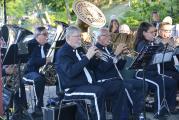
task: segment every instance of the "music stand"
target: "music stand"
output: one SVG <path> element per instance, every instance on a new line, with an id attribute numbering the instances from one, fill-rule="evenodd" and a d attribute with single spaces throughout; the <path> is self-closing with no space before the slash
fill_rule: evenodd
<path id="1" fill-rule="evenodd" d="M 157 73 L 162 76 L 163 86 L 163 97 L 162 102 L 161 102 L 159 111 L 154 115 L 154 117 L 160 115 L 161 110 L 165 108 L 169 114 L 170 116 L 170 111 L 169 107 L 167 103 L 166 97 L 165 82 L 165 77 L 169 77 L 170 79 L 170 76 L 166 76 L 164 72 L 164 63 L 167 62 L 171 61 L 174 54 L 176 54 L 176 50 L 175 52 L 173 51 L 166 51 L 167 49 L 167 45 L 166 48 L 164 48 L 163 52 L 155 54 L 154 58 L 153 56 L 152 64 L 158 64 L 160 66 L 161 63 L 162 65 L 162 73 Z"/>
<path id="2" fill-rule="evenodd" d="M 145 105 L 145 90 L 146 86 L 145 79 L 145 70 L 147 66 L 151 64 L 151 61 L 153 57 L 156 53 L 157 49 L 158 51 L 159 46 L 158 45 L 154 45 L 152 46 L 144 46 L 141 51 L 140 51 L 138 55 L 134 60 L 131 65 L 128 69 L 136 69 L 134 70 L 139 69 L 143 69 L 143 102 Z M 146 114 L 145 107 L 144 105 L 143 110 L 144 120 L 146 120 Z"/>
<path id="3" fill-rule="evenodd" d="M 3 65 L 10 65 L 17 64 L 18 68 L 18 87 L 14 89 L 16 90 L 19 90 L 19 97 L 21 97 L 21 87 L 20 87 L 22 83 L 21 79 L 22 79 L 20 67 L 21 63 L 26 63 L 28 60 L 28 48 L 26 44 L 24 43 L 19 43 L 17 44 L 13 44 L 8 48 L 5 56 L 3 60 Z M 32 119 L 32 117 L 28 114 L 29 118 Z M 9 115 L 8 115 L 7 116 L 7 120 L 9 120 Z M 8 111 L 7 109 L 7 115 L 8 113 Z M 29 112 L 25 111 L 27 113 Z"/>

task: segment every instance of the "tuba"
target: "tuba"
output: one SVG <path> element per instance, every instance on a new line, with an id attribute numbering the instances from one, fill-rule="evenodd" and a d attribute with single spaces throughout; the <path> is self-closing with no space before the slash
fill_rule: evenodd
<path id="1" fill-rule="evenodd" d="M 60 42 L 61 46 L 64 42 L 64 40 L 65 30 L 68 25 L 64 23 L 60 22 L 56 23 L 58 22 L 55 23 L 59 24 L 57 26 L 57 30 L 55 31 L 57 31 L 51 46 L 48 52 L 46 57 L 50 57 L 51 58 L 51 62 L 46 64 L 39 69 L 39 73 L 43 74 L 46 80 L 46 85 L 54 85 L 56 82 L 57 78 L 56 74 L 57 76 L 54 64 L 54 59 L 55 51 L 60 47 L 56 47 L 60 45 L 57 45 L 57 41 Z"/>
<path id="2" fill-rule="evenodd" d="M 82 31 L 82 47 L 86 49 L 85 50 L 89 48 L 91 45 L 92 44 L 96 42 L 94 41 L 93 37 L 94 35 L 89 33 L 89 29 L 88 28 L 90 27 L 99 28 L 103 27 L 106 23 L 106 19 L 104 15 L 100 9 L 93 4 L 87 1 L 81 0 L 76 0 L 75 2 L 74 0 L 73 6 L 73 10 L 75 13 L 77 17 L 77 25 Z"/>
<path id="3" fill-rule="evenodd" d="M 78 18 L 79 19 L 81 20 L 88 25 L 92 27 L 99 28 L 103 27 L 106 23 L 106 20 L 104 15 L 100 9 L 98 8 L 93 4 L 87 1 L 82 0 L 78 0 L 74 2 L 73 5 L 73 9 Z"/>

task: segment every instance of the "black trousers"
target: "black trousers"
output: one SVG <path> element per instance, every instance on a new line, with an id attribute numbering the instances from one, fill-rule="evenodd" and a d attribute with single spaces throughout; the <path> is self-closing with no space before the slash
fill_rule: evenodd
<path id="1" fill-rule="evenodd" d="M 45 78 L 43 76 L 36 72 L 29 72 L 31 73 L 26 73 L 28 74 L 24 75 L 25 78 L 34 80 L 36 93 L 38 101 L 37 107 L 41 108 L 44 104 L 43 102 L 43 98 L 45 87 Z"/>
<path id="2" fill-rule="evenodd" d="M 176 79 L 177 84 L 177 88 L 179 91 L 179 72 L 175 71 L 166 71 L 165 69 L 165 75 L 171 76 L 175 81 Z"/>
<path id="3" fill-rule="evenodd" d="M 129 100 L 125 100 L 129 103 L 126 103 L 130 106 L 131 106 L 132 111 L 133 109 L 133 114 L 135 115 L 139 115 L 139 112 L 140 114 L 143 110 L 145 104 L 143 100 L 143 91 L 142 93 L 143 87 L 143 82 L 139 80 L 135 79 L 127 79 L 129 80 L 124 80 L 124 83 L 125 89 L 126 87 L 129 92 L 129 94 L 132 100 L 133 104 L 134 105 L 129 104 L 130 102 Z"/>
<path id="4" fill-rule="evenodd" d="M 153 74 L 153 72 L 146 72 L 146 82 L 148 85 L 148 89 L 154 92 L 155 96 L 155 106 L 153 106 L 157 109 L 159 109 L 160 105 L 161 102 L 164 96 L 163 91 L 164 88 L 166 92 L 166 99 L 170 110 L 174 110 L 176 106 L 176 96 L 177 88 L 177 84 L 176 80 L 173 79 L 168 77 L 164 77 L 165 85 L 163 88 L 163 80 L 161 75 Z M 137 76 L 141 78 L 142 78 L 142 72 L 139 72 Z M 157 87 L 159 88 L 159 92 L 157 91 Z"/>
<path id="5" fill-rule="evenodd" d="M 105 92 L 103 88 L 99 86 L 90 84 L 86 85 L 83 85 L 78 87 L 72 88 L 71 88 L 66 92 L 65 93 L 64 98 L 65 100 L 76 99 L 90 99 L 92 103 L 91 107 L 90 107 L 91 109 L 92 119 L 97 120 L 105 120 Z"/>
<path id="6" fill-rule="evenodd" d="M 110 99 L 110 100 L 112 104 L 112 112 L 113 120 L 124 120 L 123 117 L 125 117 L 120 114 L 122 113 L 123 99 L 125 98 L 125 94 L 124 87 L 122 82 L 118 80 L 110 80 L 112 81 L 98 82 L 92 84 L 86 85 L 70 89 L 65 95 L 65 99 L 73 99 L 71 98 L 80 99 L 89 98 L 92 102 L 92 110 L 94 116 L 94 120 L 104 120 L 106 119 L 105 110 L 106 110 L 105 105 L 106 100 Z"/>
<path id="7" fill-rule="evenodd" d="M 124 120 L 128 118 L 128 113 L 125 113 L 123 110 L 124 107 L 128 107 L 127 106 L 124 102 L 125 101 L 127 97 L 125 91 L 123 81 L 116 79 L 115 80 L 111 80 L 103 82 L 96 83 L 97 85 L 102 87 L 105 91 L 105 98 L 106 100 L 110 100 L 111 104 L 111 105 L 113 120 Z"/>

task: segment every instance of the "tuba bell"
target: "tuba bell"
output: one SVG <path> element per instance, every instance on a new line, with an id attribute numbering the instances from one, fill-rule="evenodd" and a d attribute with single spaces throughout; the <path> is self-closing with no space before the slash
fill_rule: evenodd
<path id="1" fill-rule="evenodd" d="M 99 28 L 103 27 L 106 23 L 106 19 L 104 15 L 100 9 L 93 4 L 87 1 L 81 0 L 76 0 L 75 2 L 74 0 L 73 6 L 73 10 L 75 13 L 77 17 L 77 25 L 82 31 L 82 47 L 86 49 L 85 50 L 89 48 L 90 45 L 94 43 L 93 38 L 93 33 L 90 33 L 89 28 L 90 27 Z"/>
<path id="2" fill-rule="evenodd" d="M 104 15 L 100 9 L 93 4 L 87 1 L 81 0 L 76 0 L 78 1 L 74 1 L 73 5 L 73 9 L 78 18 L 79 19 L 81 20 L 88 25 L 92 27 L 99 28 L 103 27 L 106 23 L 106 20 Z"/>

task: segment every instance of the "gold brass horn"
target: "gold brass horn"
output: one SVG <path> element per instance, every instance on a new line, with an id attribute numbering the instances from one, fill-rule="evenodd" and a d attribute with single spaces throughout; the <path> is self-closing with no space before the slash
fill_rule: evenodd
<path id="1" fill-rule="evenodd" d="M 73 9 L 78 18 L 88 25 L 96 28 L 100 28 L 104 26 L 106 23 L 106 19 L 104 15 L 100 9 L 93 4 L 87 1 L 81 0 L 76 0 L 73 4 Z"/>

